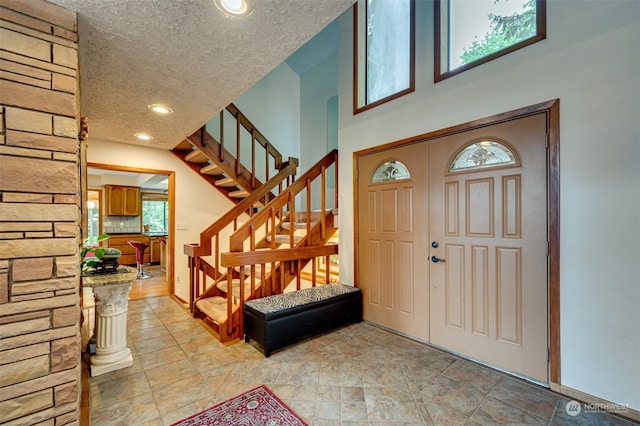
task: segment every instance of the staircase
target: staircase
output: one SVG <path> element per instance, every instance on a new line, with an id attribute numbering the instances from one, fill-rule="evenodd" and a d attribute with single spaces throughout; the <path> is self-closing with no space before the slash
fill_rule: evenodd
<path id="1" fill-rule="evenodd" d="M 231 104 L 219 114 L 219 124 L 212 130 L 216 136 L 210 134 L 205 125 L 170 151 L 190 168 L 234 203 L 238 203 L 262 185 L 274 174 L 286 168 L 290 163 L 294 163 L 294 173 L 278 185 L 278 192 L 285 186 L 292 182 L 298 160 L 290 157 L 286 163 L 278 151 L 235 105 Z M 274 198 L 277 193 L 269 192 L 260 200 L 256 201 L 254 208 L 259 208 Z M 245 166 L 241 159 L 249 155 L 249 167 Z"/>
<path id="2" fill-rule="evenodd" d="M 338 254 L 338 244 L 330 244 L 330 240 L 337 229 L 335 213 L 337 204 L 337 150 L 332 151 L 295 181 L 297 159 L 290 158 L 285 163 L 277 151 L 235 106 L 231 105 L 221 115 L 217 139 L 203 127 L 174 149 L 173 153 L 236 204 L 231 209 L 201 233 L 198 243 L 184 245 L 184 251 L 189 261 L 189 306 L 194 317 L 203 319 L 222 343 L 243 337 L 242 306 L 246 300 L 331 281 L 327 267 L 323 278 L 317 271 L 317 259 L 324 258 L 325 264 L 329 264 L 329 257 Z M 235 150 L 226 150 L 224 142 L 229 115 L 235 119 Z M 335 173 L 336 190 L 327 190 L 328 173 Z M 264 167 L 256 167 L 257 148 L 263 150 Z M 248 168 L 240 160 L 241 154 L 251 151 Z M 250 140 L 250 150 L 242 145 Z"/>

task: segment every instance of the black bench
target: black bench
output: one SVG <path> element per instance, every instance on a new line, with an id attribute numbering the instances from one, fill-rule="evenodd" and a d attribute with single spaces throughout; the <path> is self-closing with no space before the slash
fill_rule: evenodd
<path id="1" fill-rule="evenodd" d="M 328 284 L 247 301 L 244 305 L 244 325 L 245 343 L 252 339 L 262 346 L 265 357 L 269 357 L 272 350 L 281 348 L 305 338 L 348 324 L 362 321 L 362 292 L 357 288 L 341 284 Z"/>

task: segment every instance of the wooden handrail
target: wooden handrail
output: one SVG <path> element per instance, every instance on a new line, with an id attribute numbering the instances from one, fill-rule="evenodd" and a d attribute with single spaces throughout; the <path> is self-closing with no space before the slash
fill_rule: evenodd
<path id="1" fill-rule="evenodd" d="M 230 267 L 263 264 L 284 261 L 288 261 L 304 259 L 309 259 L 317 257 L 324 257 L 338 254 L 338 244 L 328 244 L 330 245 L 319 246 L 303 247 L 291 249 L 265 250 L 261 251 L 230 252 L 221 254 L 221 265 L 225 267 Z"/>
<path id="2" fill-rule="evenodd" d="M 270 278 L 266 282 L 262 276 L 263 288 L 262 296 L 281 292 L 292 277 L 300 277 L 300 273 L 305 264 L 316 257 L 325 257 L 329 263 L 329 256 L 338 252 L 338 245 L 326 245 L 327 232 L 326 211 L 321 211 L 319 224 L 311 228 L 311 186 L 313 181 L 319 177 L 321 178 L 321 197 L 326 198 L 326 169 L 337 162 L 338 150 L 333 150 L 317 163 L 303 175 L 285 189 L 259 212 L 255 214 L 241 227 L 229 237 L 230 253 L 221 253 L 221 264 L 226 265 L 229 276 L 227 294 L 231 294 L 231 271 L 235 269 L 229 265 L 240 266 L 240 282 L 244 282 L 245 266 L 251 266 L 251 293 L 248 297 L 254 297 L 255 285 L 255 265 L 262 265 L 261 271 L 263 275 L 266 263 L 271 265 Z M 306 207 L 307 211 L 306 224 L 307 233 L 294 249 L 276 249 L 276 232 L 280 226 L 278 220 L 285 220 L 285 210 L 291 224 L 289 231 L 289 244 L 294 247 L 295 215 L 295 196 L 306 189 Z M 242 315 L 235 325 L 232 316 L 234 307 L 232 299 L 227 297 L 227 321 L 225 331 L 229 336 L 235 331 L 242 333 Z M 263 251 L 256 251 L 256 230 L 264 226 L 265 236 L 271 235 L 271 250 Z M 241 306 L 245 299 L 244 285 L 239 286 L 239 300 Z M 312 281 L 315 286 L 316 268 L 313 262 L 312 271 Z M 244 252 L 244 244 L 248 239 L 250 244 L 249 252 Z M 329 269 L 327 269 L 325 279 L 329 282 Z M 324 198 L 321 203 L 323 208 L 326 206 Z M 298 279 L 298 289 L 301 284 Z"/>
<path id="3" fill-rule="evenodd" d="M 267 139 L 249 120 L 232 102 L 226 108 L 247 131 L 252 134 L 256 141 L 264 147 L 267 153 L 273 157 L 277 169 L 282 162 L 282 156 L 273 145 Z"/>
<path id="4" fill-rule="evenodd" d="M 292 195 L 294 196 L 309 186 L 311 181 L 316 177 L 324 174 L 324 170 L 330 166 L 337 160 L 338 154 L 338 150 L 333 150 L 317 163 L 303 175 L 285 189 L 274 199 L 265 206 L 262 210 L 251 217 L 246 223 L 230 236 L 230 251 L 235 252 L 243 251 L 244 241 L 251 237 L 252 231 L 265 224 L 272 216 L 273 212 L 279 211 L 289 204 Z M 324 192 L 324 184 L 322 190 Z"/>
<path id="5" fill-rule="evenodd" d="M 227 176 L 232 177 L 243 189 L 252 190 L 262 185 L 256 174 L 256 145 L 258 144 L 265 149 L 265 171 L 264 182 L 270 179 L 269 159 L 273 158 L 273 168 L 278 171 L 287 166 L 282 155 L 234 104 L 229 104 L 219 115 L 219 140 L 206 131 L 206 125 L 186 138 L 189 142 L 219 166 Z M 235 119 L 236 142 L 235 147 L 236 152 L 235 156 L 224 147 L 228 145 L 225 139 L 225 110 Z M 251 154 L 250 165 L 244 166 L 241 157 L 241 125 L 251 137 Z"/>
<path id="6" fill-rule="evenodd" d="M 256 186 L 263 185 L 254 175 L 253 177 L 251 171 L 242 165 L 236 164 L 235 158 L 224 146 L 223 137 L 220 141 L 216 140 L 204 127 L 185 138 L 195 147 L 218 165 L 224 172 L 228 176 L 233 177 L 236 182 L 243 188 L 251 190 Z"/>
<path id="7" fill-rule="evenodd" d="M 288 176 L 296 173 L 296 161 L 289 161 L 286 167 L 266 183 L 252 193 L 213 223 L 200 234 L 200 240 L 199 245 L 191 244 L 185 244 L 184 253 L 192 257 L 208 256 L 212 254 L 211 245 L 212 238 L 235 220 L 241 215 L 253 207 L 254 203 L 258 202 L 262 198 L 283 181 L 287 179 Z"/>

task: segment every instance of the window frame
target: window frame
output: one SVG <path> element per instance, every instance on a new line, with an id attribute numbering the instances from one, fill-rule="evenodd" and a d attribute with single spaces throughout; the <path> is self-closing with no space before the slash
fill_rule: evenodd
<path id="1" fill-rule="evenodd" d="M 450 28 L 442 21 L 446 18 L 448 22 L 448 15 L 442 11 L 448 9 L 448 5 L 451 0 L 434 0 L 434 83 L 444 80 L 508 54 L 542 40 L 546 39 L 546 0 L 535 0 L 536 6 L 536 35 L 535 35 L 520 42 L 469 63 L 460 66 L 452 70 L 442 72 L 442 66 L 443 58 L 448 59 L 448 39 L 447 45 L 443 45 L 442 34 L 444 28 L 449 34 Z"/>
<path id="2" fill-rule="evenodd" d="M 365 104 L 360 107 L 358 102 L 359 96 L 359 74 L 360 70 L 359 63 L 359 33 L 358 26 L 359 16 L 358 7 L 359 1 L 355 2 L 353 8 L 353 24 L 354 28 L 353 61 L 354 70 L 353 79 L 353 115 L 357 114 L 393 100 L 415 91 L 415 0 L 408 0 L 410 4 L 410 21 L 409 62 L 409 85 L 407 88 L 370 103 L 366 103 L 367 94 L 366 69 L 366 36 L 365 39 L 365 56 L 364 65 L 365 71 L 364 75 L 365 81 L 363 85 L 365 93 Z"/>
<path id="3" fill-rule="evenodd" d="M 96 243 L 91 239 L 100 237 L 99 236 L 103 234 L 103 208 L 104 204 L 103 191 L 102 189 L 94 189 L 90 188 L 86 190 L 86 195 L 85 212 L 86 220 L 85 225 L 87 234 L 85 238 L 87 238 L 90 245 Z M 88 202 L 93 200 L 89 200 L 89 193 L 96 193 L 95 199 L 97 199 L 98 209 L 98 235 L 93 235 L 89 222 L 92 218 L 89 214 Z"/>
<path id="4" fill-rule="evenodd" d="M 144 192 L 141 194 L 140 215 L 140 229 L 143 229 L 145 216 L 144 211 L 144 202 L 161 202 L 165 204 L 164 213 L 164 220 L 166 229 L 158 231 L 161 232 L 168 232 L 170 225 L 169 217 L 170 213 L 169 205 L 168 194 L 151 192 Z M 150 231 L 153 232 L 159 232 L 157 231 Z"/>

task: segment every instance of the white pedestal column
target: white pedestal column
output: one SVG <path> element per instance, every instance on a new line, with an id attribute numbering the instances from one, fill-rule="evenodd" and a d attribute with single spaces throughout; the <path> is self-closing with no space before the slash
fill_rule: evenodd
<path id="1" fill-rule="evenodd" d="M 92 286 L 95 298 L 95 321 L 94 336 L 96 343 L 95 355 L 90 357 L 90 372 L 92 377 L 134 365 L 131 352 L 126 343 L 127 328 L 128 297 L 131 286 L 136 274 L 135 269 L 127 267 L 120 267 L 117 274 L 94 275 L 83 278 L 83 285 Z"/>

